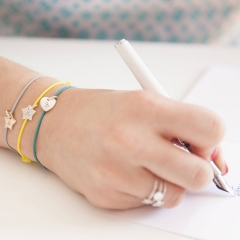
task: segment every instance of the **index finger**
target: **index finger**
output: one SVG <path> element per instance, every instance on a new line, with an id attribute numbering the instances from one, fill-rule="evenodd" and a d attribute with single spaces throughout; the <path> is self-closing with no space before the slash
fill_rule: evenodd
<path id="1" fill-rule="evenodd" d="M 164 109 L 166 119 L 161 124 L 161 130 L 159 127 L 159 130 L 166 138 L 171 139 L 175 137 L 187 142 L 191 145 L 195 154 L 207 160 L 215 160 L 217 165 L 223 173 L 226 173 L 227 169 L 225 161 L 221 150 L 218 146 L 224 135 L 225 130 L 225 126 L 223 122 L 218 115 L 209 109 L 194 105 L 177 102 L 169 99 L 165 99 L 162 105 Z M 163 114 L 160 115 L 161 119 L 158 119 L 159 122 L 163 118 Z"/>

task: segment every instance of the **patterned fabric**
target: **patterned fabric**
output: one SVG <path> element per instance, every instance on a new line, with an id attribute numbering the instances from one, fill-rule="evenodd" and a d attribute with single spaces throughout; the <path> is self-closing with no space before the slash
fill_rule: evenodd
<path id="1" fill-rule="evenodd" d="M 207 42 L 213 40 L 227 28 L 231 17 L 240 4 L 240 0 L 0 0 L 0 35 L 18 35 L 71 38 L 112 39 L 118 40 L 124 38 L 131 40 L 166 41 L 175 42 Z"/>

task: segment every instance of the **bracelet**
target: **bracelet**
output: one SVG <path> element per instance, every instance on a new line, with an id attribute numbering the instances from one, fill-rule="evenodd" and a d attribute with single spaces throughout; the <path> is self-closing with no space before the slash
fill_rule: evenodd
<path id="1" fill-rule="evenodd" d="M 28 163 L 30 163 L 32 160 L 29 159 L 25 156 L 23 154 L 20 147 L 21 145 L 21 140 L 23 132 L 28 121 L 30 117 L 32 117 L 35 113 L 37 111 L 33 111 L 33 108 L 36 107 L 39 102 L 44 95 L 50 90 L 54 87 L 61 84 L 70 84 L 67 82 L 59 82 L 52 84 L 52 85 L 42 92 L 35 102 L 34 101 L 33 106 L 30 105 L 26 108 L 25 109 L 27 109 L 30 116 L 27 116 L 27 117 L 24 121 L 22 125 L 18 136 L 17 145 L 17 149 L 19 154 L 22 158 L 22 161 Z M 21 110 L 23 110 L 23 114 L 24 113 L 24 109 Z"/>
<path id="2" fill-rule="evenodd" d="M 36 148 L 36 144 L 39 131 L 42 121 L 46 113 L 54 107 L 56 103 L 56 98 L 64 91 L 70 88 L 76 88 L 72 86 L 66 86 L 58 91 L 54 96 L 49 98 L 47 97 L 42 98 L 41 101 L 41 106 L 43 110 L 42 114 L 41 115 L 35 131 L 33 145 L 32 150 L 33 148 L 33 154 L 36 161 L 37 162 L 42 165 L 38 158 L 37 159 Z"/>
<path id="3" fill-rule="evenodd" d="M 4 139 L 6 146 L 11 150 L 15 152 L 17 152 L 16 150 L 9 145 L 7 137 L 8 131 L 9 128 L 11 131 L 14 125 L 17 121 L 14 119 L 13 114 L 20 100 L 25 92 L 32 83 L 36 80 L 45 76 L 37 76 L 30 80 L 27 84 L 23 89 L 16 100 L 11 110 L 12 111 L 8 111 L 7 109 L 6 113 L 7 117 L 4 117 L 5 121 Z"/>

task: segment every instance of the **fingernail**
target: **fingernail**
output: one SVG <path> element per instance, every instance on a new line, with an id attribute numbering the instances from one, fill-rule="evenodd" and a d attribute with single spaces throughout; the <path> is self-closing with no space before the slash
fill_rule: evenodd
<path id="1" fill-rule="evenodd" d="M 218 153 L 218 151 L 216 147 L 215 149 L 211 156 L 211 160 L 213 160 L 213 162 L 216 158 Z"/>
<path id="2" fill-rule="evenodd" d="M 212 161 L 215 161 L 217 159 L 218 155 L 221 156 L 222 162 L 223 164 L 220 165 L 222 166 L 221 169 L 224 169 L 224 167 L 225 166 L 225 170 L 226 171 L 222 170 L 222 175 L 226 175 L 228 172 L 228 167 L 225 160 L 224 159 L 223 153 L 220 147 L 216 147 L 213 152 L 211 156 Z M 222 165 L 224 164 L 224 166 Z"/>
<path id="3" fill-rule="evenodd" d="M 222 175 L 226 175 L 228 172 L 228 167 L 225 163 L 225 173 Z"/>

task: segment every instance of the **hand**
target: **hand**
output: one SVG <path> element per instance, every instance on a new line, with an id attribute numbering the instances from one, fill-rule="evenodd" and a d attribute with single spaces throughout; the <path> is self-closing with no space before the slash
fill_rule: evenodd
<path id="1" fill-rule="evenodd" d="M 68 185 L 74 190 L 82 194 L 94 205 L 101 208 L 118 209 L 125 209 L 143 206 L 142 200 L 148 197 L 152 190 L 155 179 L 160 181 L 165 180 L 167 185 L 167 190 L 163 207 L 169 208 L 178 205 L 184 197 L 186 190 L 201 190 L 213 180 L 213 173 L 208 162 L 214 155 L 215 161 L 224 174 L 227 170 L 220 150 L 216 151 L 224 133 L 224 123 L 211 111 L 201 107 L 177 102 L 143 91 L 127 92 L 117 91 L 68 89 L 59 96 L 56 106 L 45 115 L 39 132 L 37 144 L 37 155 L 42 164 L 55 173 Z M 189 154 L 174 146 L 170 140 L 177 137 L 191 144 L 196 154 Z"/>

